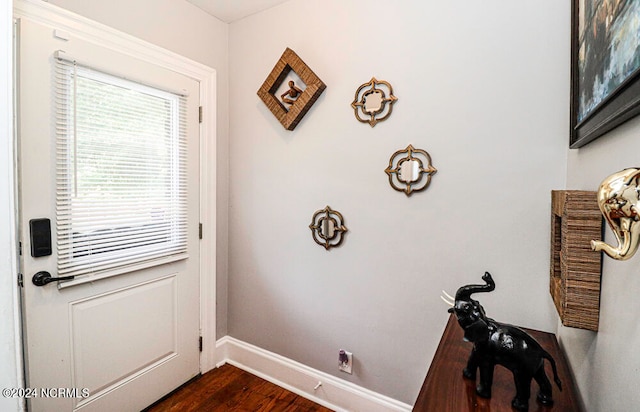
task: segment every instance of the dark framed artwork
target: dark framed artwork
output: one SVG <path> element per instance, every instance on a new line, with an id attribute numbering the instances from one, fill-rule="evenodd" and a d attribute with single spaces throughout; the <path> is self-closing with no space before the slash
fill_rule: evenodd
<path id="1" fill-rule="evenodd" d="M 570 148 L 579 148 L 599 137 L 640 113 L 640 0 L 572 0 L 571 77 L 571 127 Z"/>

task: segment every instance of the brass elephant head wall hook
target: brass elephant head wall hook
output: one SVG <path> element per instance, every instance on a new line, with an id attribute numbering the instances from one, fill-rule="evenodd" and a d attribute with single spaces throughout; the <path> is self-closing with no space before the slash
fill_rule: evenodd
<path id="1" fill-rule="evenodd" d="M 615 173 L 603 180 L 597 192 L 597 197 L 599 208 L 614 234 L 618 243 L 616 248 L 601 241 L 591 240 L 591 248 L 596 251 L 602 251 L 613 259 L 626 260 L 632 257 L 636 252 L 640 243 L 640 218 L 638 214 L 640 207 L 640 168 L 629 168 Z"/>

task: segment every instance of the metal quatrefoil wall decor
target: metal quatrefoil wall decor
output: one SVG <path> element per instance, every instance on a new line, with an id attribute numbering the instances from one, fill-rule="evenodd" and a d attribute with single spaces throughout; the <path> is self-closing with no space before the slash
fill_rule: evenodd
<path id="1" fill-rule="evenodd" d="M 287 48 L 270 73 L 258 91 L 257 94 L 285 129 L 292 131 L 302 119 L 325 89 L 326 85 L 320 79 L 293 50 Z M 290 80 L 284 93 L 276 93 L 291 72 L 295 73 L 303 83 L 296 85 L 294 81 Z"/>
<path id="2" fill-rule="evenodd" d="M 421 191 L 426 189 L 430 183 L 432 175 L 436 173 L 437 169 L 432 166 L 430 154 L 423 150 L 416 149 L 410 144 L 406 149 L 395 152 L 391 157 L 389 162 L 389 166 L 385 169 L 385 173 L 389 176 L 389 182 L 393 189 L 403 192 L 408 196 L 415 192 Z"/>
<path id="3" fill-rule="evenodd" d="M 324 209 L 316 211 L 312 217 L 312 221 L 309 227 L 311 230 L 314 241 L 328 250 L 332 247 L 337 247 L 343 242 L 344 234 L 348 230 L 344 224 L 344 219 L 341 213 L 331 209 L 328 205 Z"/>
<path id="4" fill-rule="evenodd" d="M 374 76 L 370 81 L 360 86 L 356 91 L 354 100 L 351 105 L 355 112 L 356 119 L 361 122 L 366 123 L 373 127 L 379 122 L 386 120 L 391 114 L 393 105 L 398 99 L 394 96 L 392 87 L 388 82 L 377 80 Z"/>

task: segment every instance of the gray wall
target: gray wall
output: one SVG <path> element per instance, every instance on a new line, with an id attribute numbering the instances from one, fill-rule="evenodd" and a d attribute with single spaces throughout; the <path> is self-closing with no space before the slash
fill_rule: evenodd
<path id="1" fill-rule="evenodd" d="M 599 332 L 595 333 L 559 326 L 557 334 L 566 352 L 584 400 L 589 412 L 629 411 L 637 410 L 640 403 L 638 388 L 640 384 L 640 331 L 637 316 L 640 311 L 640 300 L 637 295 L 640 288 L 640 257 L 635 257 L 627 261 L 615 261 L 603 255 Z M 569 152 L 567 188 L 571 189 L 596 190 L 605 177 L 624 168 L 640 166 L 639 156 L 640 150 L 640 119 L 636 118 L 586 146 Z M 617 244 L 611 231 L 608 227 L 605 232 L 605 241 L 613 246 Z"/>
<path id="2" fill-rule="evenodd" d="M 228 117 L 228 25 L 207 14 L 195 6 L 185 1 L 169 0 L 120 0 L 98 1 L 76 0 L 48 0 L 51 3 L 174 52 L 215 69 L 217 74 L 217 206 L 217 250 L 208 253 L 216 253 L 217 271 L 217 336 L 221 337 L 227 334 L 227 285 L 228 251 L 228 190 L 229 186 L 228 165 L 229 160 L 228 135 L 229 124 Z"/>
<path id="3" fill-rule="evenodd" d="M 447 319 L 446 305 L 438 299 L 442 288 L 453 294 L 459 285 L 478 282 L 485 270 L 494 273 L 497 290 L 481 299 L 489 314 L 501 320 L 548 331 L 555 331 L 557 319 L 548 291 L 550 190 L 565 187 L 569 83 L 569 3 L 549 0 L 463 2 L 360 0 L 294 0 L 229 25 L 230 96 L 229 335 L 411 404 L 416 398 Z M 328 87 L 294 132 L 285 131 L 255 93 L 287 46 L 293 48 Z M 410 198 L 391 189 L 384 171 L 392 153 L 410 144 L 429 152 L 438 171 L 429 189 Z M 356 89 L 373 76 L 391 82 L 399 99 L 390 119 L 372 128 L 356 121 L 350 105 Z M 314 243 L 308 227 L 313 213 L 327 205 L 343 213 L 349 232 L 341 248 L 328 251 Z M 340 347 L 354 352 L 355 370 L 352 376 L 337 372 L 337 353 Z"/>

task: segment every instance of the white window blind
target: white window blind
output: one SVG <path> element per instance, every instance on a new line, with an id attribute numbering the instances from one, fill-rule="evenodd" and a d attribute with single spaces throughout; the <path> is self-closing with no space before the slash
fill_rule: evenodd
<path id="1" fill-rule="evenodd" d="M 185 97 L 110 75 L 60 58 L 55 58 L 56 133 L 57 137 L 56 220 L 59 276 L 76 276 L 121 269 L 167 257 L 186 258 L 187 244 L 186 137 Z"/>

